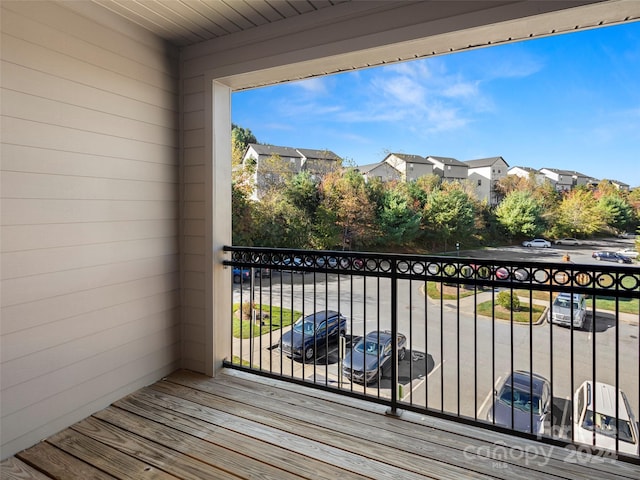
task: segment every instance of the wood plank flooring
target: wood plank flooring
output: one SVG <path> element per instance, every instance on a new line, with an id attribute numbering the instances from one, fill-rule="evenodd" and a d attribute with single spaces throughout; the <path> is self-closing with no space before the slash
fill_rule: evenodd
<path id="1" fill-rule="evenodd" d="M 640 466 L 614 460 L 577 454 L 572 451 L 440 419 L 404 412 L 401 417 L 385 415 L 386 407 L 228 369 L 214 379 L 186 371 L 180 371 L 115 403 L 107 408 L 3 462 L 0 471 L 1 479 L 125 479 L 175 479 L 188 480 L 221 479 L 323 480 L 348 479 L 520 479 L 640 479 Z"/>

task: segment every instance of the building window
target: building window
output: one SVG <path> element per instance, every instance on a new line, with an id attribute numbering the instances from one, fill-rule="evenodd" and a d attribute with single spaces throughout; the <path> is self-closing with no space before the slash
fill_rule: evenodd
<path id="1" fill-rule="evenodd" d="M 478 184 L 477 182 L 478 186 L 480 186 L 482 185 L 482 180 L 480 179 L 478 179 Z"/>

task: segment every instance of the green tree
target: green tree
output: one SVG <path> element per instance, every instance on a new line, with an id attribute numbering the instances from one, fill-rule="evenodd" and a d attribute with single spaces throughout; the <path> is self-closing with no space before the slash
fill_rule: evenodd
<path id="1" fill-rule="evenodd" d="M 627 200 L 618 195 L 608 195 L 600 198 L 598 202 L 598 208 L 606 225 L 618 232 L 625 232 L 629 227 L 633 227 L 634 221 L 634 212 Z"/>
<path id="2" fill-rule="evenodd" d="M 309 248 L 311 243 L 311 219 L 302 208 L 290 202 L 283 193 L 283 191 L 272 191 L 258 202 L 255 202 L 254 217 L 254 244 L 258 246 L 289 248 Z"/>
<path id="3" fill-rule="evenodd" d="M 402 246 L 412 243 L 417 237 L 420 232 L 421 216 L 421 212 L 417 211 L 413 208 L 413 203 L 408 191 L 405 183 L 398 183 L 389 186 L 384 192 L 378 204 L 378 213 L 377 217 L 378 225 L 381 234 L 379 239 L 382 244 L 387 244 Z"/>
<path id="4" fill-rule="evenodd" d="M 507 233 L 513 237 L 524 236 L 528 237 L 537 235 L 544 230 L 544 222 L 542 217 L 543 209 L 540 203 L 534 197 L 532 193 L 525 191 L 514 191 L 507 195 L 496 209 L 496 217 L 500 225 L 505 229 Z"/>
<path id="5" fill-rule="evenodd" d="M 236 166 L 241 164 L 243 159 L 244 153 L 247 147 L 251 143 L 258 143 L 253 133 L 248 129 L 239 126 L 235 124 L 232 124 L 231 136 L 232 138 L 232 164 Z"/>
<path id="6" fill-rule="evenodd" d="M 473 231 L 475 219 L 474 204 L 469 195 L 458 187 L 450 185 L 445 188 L 437 189 L 430 195 L 423 211 L 422 222 L 426 238 L 430 238 L 441 245 L 447 250 L 447 244 L 451 241 L 459 241 L 470 235 Z"/>
<path id="7" fill-rule="evenodd" d="M 254 246 L 254 234 L 256 231 L 254 221 L 254 204 L 249 199 L 246 189 L 240 183 L 232 182 L 232 243 L 235 245 Z"/>

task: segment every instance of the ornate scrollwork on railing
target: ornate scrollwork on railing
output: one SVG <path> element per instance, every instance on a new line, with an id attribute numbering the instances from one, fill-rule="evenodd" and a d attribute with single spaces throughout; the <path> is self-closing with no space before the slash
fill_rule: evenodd
<path id="1" fill-rule="evenodd" d="M 640 295 L 640 273 L 637 268 L 618 266 L 586 265 L 565 262 L 561 263 L 533 262 L 463 258 L 446 256 L 399 255 L 386 253 L 321 251 L 251 247 L 225 247 L 225 251 L 231 253 L 231 257 L 225 264 L 248 268 L 256 268 L 274 271 L 312 272 L 331 274 L 346 274 L 441 282 L 452 284 L 496 287 L 527 288 L 537 290 L 558 290 L 597 294 L 603 291 L 613 292 L 622 297 L 636 297 Z"/>

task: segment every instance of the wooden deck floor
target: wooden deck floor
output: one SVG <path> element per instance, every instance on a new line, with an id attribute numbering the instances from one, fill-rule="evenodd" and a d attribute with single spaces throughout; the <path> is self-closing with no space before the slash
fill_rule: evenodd
<path id="1" fill-rule="evenodd" d="M 385 407 L 235 371 L 228 371 L 213 379 L 185 371 L 179 371 L 167 378 L 137 392 L 63 431 L 3 462 L 0 479 L 194 479 L 331 479 L 382 479 L 405 480 L 431 478 L 458 480 L 470 478 L 529 479 L 639 479 L 640 466 L 609 459 L 576 456 L 575 452 L 439 419 L 406 412 L 399 418 L 385 415 Z"/>

